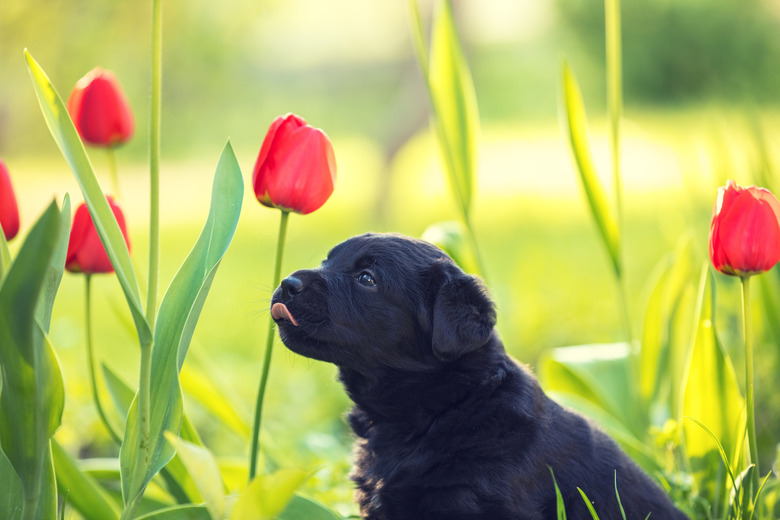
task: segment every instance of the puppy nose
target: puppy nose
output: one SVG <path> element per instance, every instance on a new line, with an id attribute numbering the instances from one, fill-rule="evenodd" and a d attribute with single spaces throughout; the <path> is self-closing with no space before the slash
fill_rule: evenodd
<path id="1" fill-rule="evenodd" d="M 282 280 L 281 285 L 282 290 L 285 295 L 290 296 L 300 293 L 303 289 L 303 282 L 298 278 L 294 276 L 289 276 Z"/>

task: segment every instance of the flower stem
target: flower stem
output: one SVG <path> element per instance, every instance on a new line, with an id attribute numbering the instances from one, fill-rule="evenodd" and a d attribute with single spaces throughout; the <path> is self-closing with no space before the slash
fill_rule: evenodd
<path id="1" fill-rule="evenodd" d="M 111 187 L 113 194 L 116 198 L 121 199 L 118 173 L 115 149 L 116 148 L 112 146 L 107 148 L 107 158 L 109 173 L 111 180 Z"/>
<path id="2" fill-rule="evenodd" d="M 153 0 L 152 17 L 151 93 L 150 100 L 149 166 L 150 170 L 150 208 L 149 265 L 146 316 L 148 322 L 153 331 L 156 316 L 157 294 L 159 263 L 159 182 L 160 148 L 161 104 L 162 58 L 162 23 L 161 0 Z"/>
<path id="3" fill-rule="evenodd" d="M 93 341 L 91 321 L 91 274 L 86 274 L 85 279 L 85 318 L 86 346 L 91 387 L 94 403 L 98 414 L 105 427 L 114 441 L 118 444 L 122 442 L 120 437 L 110 423 L 100 402 L 97 385 L 93 348 Z"/>
<path id="4" fill-rule="evenodd" d="M 755 424 L 754 379 L 753 343 L 751 322 L 750 299 L 750 276 L 741 277 L 742 287 L 743 319 L 743 325 L 745 345 L 746 389 L 747 426 L 750 461 L 754 466 L 751 479 L 752 489 L 751 497 L 755 497 L 758 491 L 760 475 Z"/>
<path id="5" fill-rule="evenodd" d="M 265 393 L 269 375 L 275 327 L 272 316 L 269 321 L 264 358 L 256 404 L 250 454 L 249 482 L 253 479 L 257 472 L 257 468 L 259 449 L 259 441 L 263 403 Z M 281 276 L 281 266 L 286 235 L 289 212 L 282 210 L 278 237 L 274 272 L 273 277 L 273 290 L 279 285 Z"/>

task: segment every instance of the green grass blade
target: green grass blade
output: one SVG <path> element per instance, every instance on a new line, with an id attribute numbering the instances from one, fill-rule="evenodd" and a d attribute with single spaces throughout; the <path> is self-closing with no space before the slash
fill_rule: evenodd
<path id="1" fill-rule="evenodd" d="M 587 120 L 581 93 L 575 76 L 568 63 L 564 61 L 562 65 L 562 98 L 564 118 L 566 129 L 582 184 L 593 216 L 613 265 L 615 271 L 619 276 L 621 272 L 621 265 L 619 255 L 619 229 L 616 215 L 609 203 L 604 189 L 600 181 L 591 155 L 587 138 Z"/>
<path id="2" fill-rule="evenodd" d="M 232 239 L 238 222 L 243 196 L 243 179 L 232 148 L 228 142 L 224 149 L 215 173 L 210 212 L 206 223 L 195 245 L 172 281 L 161 302 L 158 315 L 152 354 L 150 401 L 155 404 L 151 411 L 149 460 L 138 462 L 138 404 L 136 399 L 131 405 L 120 455 L 123 494 L 126 504 L 140 497 L 151 478 L 174 456 L 174 449 L 162 436 L 166 431 L 178 434 L 183 417 L 182 398 L 178 375 L 198 319 L 218 266 Z"/>
<path id="3" fill-rule="evenodd" d="M 731 481 L 732 489 L 736 490 L 737 486 L 737 482 L 728 456 L 725 451 L 722 445 L 715 434 L 700 421 L 691 417 L 685 417 L 689 420 L 692 421 L 702 429 L 714 442 L 717 448 L 722 461 L 723 462 Z M 737 501 L 737 507 L 739 510 L 739 493 L 735 493 L 735 498 Z"/>
<path id="4" fill-rule="evenodd" d="M 48 440 L 59 426 L 64 406 L 64 386 L 58 360 L 41 327 L 34 318 L 51 260 L 57 250 L 61 227 L 61 214 L 53 201 L 32 228 L 0 285 L 0 366 L 3 384 L 0 396 L 0 446 L 20 478 L 24 489 L 25 507 L 38 509 L 38 504 L 48 501 L 46 494 L 57 492 L 49 487 L 47 462 L 50 466 Z"/>
<path id="5" fill-rule="evenodd" d="M 591 501 L 590 500 L 582 489 L 578 487 L 577 489 L 581 495 L 591 515 L 593 520 L 599 520 L 599 517 L 596 512 Z"/>
<path id="6" fill-rule="evenodd" d="M 621 515 L 623 519 L 624 520 L 626 520 L 626 514 L 623 507 L 618 489 L 617 482 L 617 471 L 615 471 L 614 478 L 614 486 L 616 497 Z"/>
<path id="7" fill-rule="evenodd" d="M 714 325 L 715 290 L 713 278 L 708 266 L 704 264 L 702 271 L 696 316 L 695 336 L 685 372 L 682 411 L 683 415 L 707 426 L 706 431 L 692 422 L 683 422 L 685 452 L 690 463 L 693 476 L 702 494 L 709 499 L 723 503 L 726 488 L 717 489 L 716 471 L 721 459 L 718 444 L 722 445 L 727 460 L 734 460 L 745 423 L 745 406 L 734 369 L 718 340 Z"/>
<path id="8" fill-rule="evenodd" d="M 566 520 L 566 513 L 565 506 L 561 492 L 554 475 L 553 468 L 548 466 L 552 477 L 555 491 L 556 495 L 556 504 L 557 520 Z"/>
<path id="9" fill-rule="evenodd" d="M 35 91 L 46 123 L 54 139 L 72 170 L 81 190 L 94 224 L 111 262 L 129 305 L 141 344 L 149 344 L 151 340 L 151 330 L 147 322 L 142 308 L 139 288 L 128 250 L 119 226 L 99 184 L 82 142 L 70 118 L 65 105 L 45 73 L 31 55 L 25 51 L 28 67 Z"/>
<path id="10" fill-rule="evenodd" d="M 52 440 L 52 451 L 56 476 L 59 488 L 63 493 L 67 493 L 69 503 L 87 520 L 118 520 L 119 513 L 115 503 L 101 487 L 94 478 L 80 471 L 76 463 L 70 456 L 56 441 Z"/>

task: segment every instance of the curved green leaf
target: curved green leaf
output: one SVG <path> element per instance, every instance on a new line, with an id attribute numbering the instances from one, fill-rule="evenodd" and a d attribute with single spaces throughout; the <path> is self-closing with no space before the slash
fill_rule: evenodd
<path id="1" fill-rule="evenodd" d="M 80 470 L 75 462 L 70 456 L 56 441 L 52 440 L 52 450 L 55 472 L 59 488 L 62 494 L 67 497 L 67 501 L 87 520 L 118 520 L 119 514 L 116 505 L 108 495 L 93 478 Z"/>
<path id="2" fill-rule="evenodd" d="M 199 505 L 179 505 L 157 510 L 135 518 L 135 520 L 213 520 L 205 506 Z"/>
<path id="3" fill-rule="evenodd" d="M 176 450 L 187 471 L 191 475 L 200 494 L 206 503 L 206 507 L 213 519 L 222 519 L 226 517 L 227 505 L 225 494 L 225 486 L 217 463 L 212 453 L 206 448 L 183 440 L 169 432 L 165 434 L 167 439 Z"/>
<path id="4" fill-rule="evenodd" d="M 44 332 L 48 334 L 54 302 L 59 285 L 63 275 L 69 240 L 71 224 L 70 213 L 71 207 L 69 194 L 66 194 L 63 200 L 61 212 L 58 245 L 52 256 L 51 260 L 45 275 L 41 298 L 40 297 L 36 311 L 36 317 Z"/>
<path id="5" fill-rule="evenodd" d="M 344 518 L 317 501 L 299 495 L 295 495 L 281 514 L 277 516 L 277 520 L 340 520 Z"/>
<path id="6" fill-rule="evenodd" d="M 257 520 L 272 520 L 282 513 L 291 501 L 300 487 L 309 477 L 311 473 L 302 470 L 292 469 L 282 469 L 272 473 L 257 476 L 241 493 L 231 513 L 230 520 L 242 520 L 251 518 Z"/>
<path id="7" fill-rule="evenodd" d="M 587 119 L 581 93 L 575 76 L 568 63 L 564 61 L 562 65 L 562 100 L 565 116 L 566 132 L 569 138 L 584 190 L 589 203 L 592 215 L 596 223 L 616 273 L 621 274 L 621 266 L 619 256 L 619 231 L 617 219 L 614 211 L 610 205 L 604 189 L 599 179 L 590 151 L 587 138 Z"/>
<path id="8" fill-rule="evenodd" d="M 11 263 L 10 253 L 5 235 L 2 228 L 2 224 L 0 222 L 0 283 Z"/>
<path id="9" fill-rule="evenodd" d="M 54 139 L 72 170 L 81 190 L 94 224 L 111 262 L 129 305 L 134 320 L 140 343 L 147 346 L 152 340 L 150 327 L 145 317 L 141 303 L 140 292 L 126 243 L 113 213 L 99 184 L 82 142 L 70 118 L 65 105 L 45 73 L 31 55 L 25 50 L 28 67 L 38 100 L 48 127 Z"/>
<path id="10" fill-rule="evenodd" d="M 3 385 L 0 394 L 0 446 L 20 478 L 23 486 L 26 507 L 38 508 L 39 503 L 49 503 L 48 494 L 57 492 L 47 477 L 50 473 L 49 439 L 59 426 L 64 406 L 64 387 L 58 361 L 42 328 L 35 319 L 35 315 L 51 261 L 57 250 L 60 237 L 62 215 L 53 201 L 30 231 L 0 286 L 0 367 Z"/>
<path id="11" fill-rule="evenodd" d="M 243 196 L 243 179 L 232 147 L 227 143 L 219 160 L 214 179 L 210 211 L 207 221 L 195 245 L 172 281 L 161 302 L 156 326 L 152 356 L 150 401 L 155 404 L 152 408 L 150 424 L 150 459 L 139 461 L 138 452 L 138 402 L 134 400 L 128 414 L 124 440 L 120 452 L 123 497 L 128 504 L 141 495 L 151 478 L 174 456 L 175 450 L 164 438 L 164 432 L 179 433 L 183 415 L 181 390 L 178 375 L 187 352 L 194 329 L 219 264 L 233 238 L 240 213 Z"/>

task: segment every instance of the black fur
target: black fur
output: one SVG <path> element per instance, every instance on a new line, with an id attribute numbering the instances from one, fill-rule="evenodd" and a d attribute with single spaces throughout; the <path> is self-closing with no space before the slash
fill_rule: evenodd
<path id="1" fill-rule="evenodd" d="M 368 234 L 347 240 L 334 248 L 319 268 L 294 272 L 276 291 L 271 304 L 283 303 L 296 323 L 275 312 L 282 340 L 293 352 L 338 365 L 340 378 L 355 405 L 348 418 L 357 437 L 353 477 L 363 518 L 374 520 L 540 520 L 557 518 L 552 469 L 563 496 L 569 520 L 592 518 L 577 488 L 582 487 L 602 520 L 622 519 L 615 493 L 615 478 L 627 519 L 685 519 L 662 490 L 625 455 L 608 436 L 584 418 L 556 404 L 545 395 L 532 374 L 509 358 L 494 330 L 496 315 L 493 303 L 481 281 L 462 272 L 441 250 L 424 242 L 395 235 Z"/>

